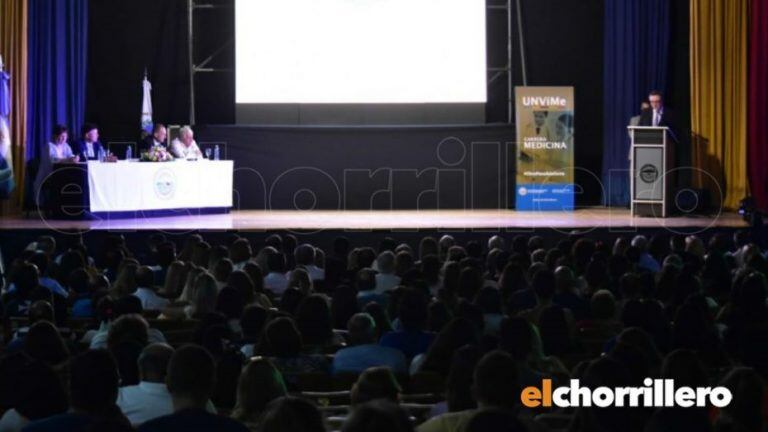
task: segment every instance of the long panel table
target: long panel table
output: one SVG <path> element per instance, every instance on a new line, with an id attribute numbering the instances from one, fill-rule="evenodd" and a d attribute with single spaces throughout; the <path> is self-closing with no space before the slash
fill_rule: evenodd
<path id="1" fill-rule="evenodd" d="M 193 161 L 180 160 L 169 162 L 140 162 L 135 161 L 102 162 L 92 161 L 76 164 L 57 164 L 46 185 L 49 198 L 48 213 L 53 217 L 73 218 L 108 215 L 112 216 L 141 214 L 150 215 L 176 214 L 181 211 L 198 213 L 223 212 L 229 211 L 233 204 L 233 164 L 232 160 L 211 161 L 207 160 Z"/>

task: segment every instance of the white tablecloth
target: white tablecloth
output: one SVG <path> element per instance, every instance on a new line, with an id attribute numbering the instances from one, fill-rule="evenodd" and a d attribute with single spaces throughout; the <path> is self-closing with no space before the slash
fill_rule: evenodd
<path id="1" fill-rule="evenodd" d="M 207 160 L 193 161 L 178 160 L 170 162 L 153 162 L 121 161 L 114 163 L 88 162 L 88 176 L 90 207 L 90 212 L 110 212 L 199 208 L 232 208 L 233 176 L 233 161 L 211 161 Z"/>

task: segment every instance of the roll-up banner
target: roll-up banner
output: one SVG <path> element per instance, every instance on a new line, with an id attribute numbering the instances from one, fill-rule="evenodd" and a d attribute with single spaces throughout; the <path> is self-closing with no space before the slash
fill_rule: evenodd
<path id="1" fill-rule="evenodd" d="M 516 181 L 516 209 L 549 211 L 574 209 L 574 87 L 515 87 L 517 140 Z"/>

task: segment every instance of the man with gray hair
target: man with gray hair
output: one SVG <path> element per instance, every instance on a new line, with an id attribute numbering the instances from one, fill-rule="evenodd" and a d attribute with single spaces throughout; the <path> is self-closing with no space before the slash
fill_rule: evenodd
<path id="1" fill-rule="evenodd" d="M 194 131 L 188 126 L 183 126 L 179 132 L 179 137 L 172 141 L 170 151 L 175 158 L 186 159 L 198 159 L 202 158 L 202 153 L 194 139 Z"/>
<path id="2" fill-rule="evenodd" d="M 378 337 L 375 320 L 368 313 L 357 313 L 348 320 L 348 340 L 350 347 L 339 350 L 334 356 L 333 367 L 333 373 L 360 373 L 371 367 L 384 366 L 389 367 L 394 373 L 407 373 L 406 360 L 402 352 L 393 348 L 381 346 L 376 343 Z"/>

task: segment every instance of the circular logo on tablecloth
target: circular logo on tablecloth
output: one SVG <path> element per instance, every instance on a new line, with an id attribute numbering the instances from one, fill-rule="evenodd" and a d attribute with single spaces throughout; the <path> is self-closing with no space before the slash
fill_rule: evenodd
<path id="1" fill-rule="evenodd" d="M 519 195 L 522 196 L 523 196 L 527 195 L 527 189 L 524 187 L 520 187 L 518 191 Z"/>
<path id="2" fill-rule="evenodd" d="M 640 178 L 643 182 L 648 183 L 652 183 L 656 181 L 658 177 L 658 170 L 656 166 L 652 164 L 644 164 L 640 169 Z"/>
<path id="3" fill-rule="evenodd" d="M 166 168 L 156 171 L 154 178 L 154 190 L 157 196 L 162 199 L 171 199 L 174 195 L 176 188 L 176 176 L 172 171 Z"/>

